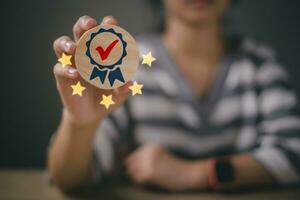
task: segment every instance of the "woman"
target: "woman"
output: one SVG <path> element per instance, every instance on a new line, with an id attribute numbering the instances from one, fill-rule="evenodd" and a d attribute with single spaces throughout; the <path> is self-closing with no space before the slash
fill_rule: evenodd
<path id="1" fill-rule="evenodd" d="M 76 69 L 55 64 L 54 71 L 58 90 L 63 103 L 62 119 L 49 152 L 48 163 L 49 171 L 55 183 L 64 191 L 100 181 L 105 177 L 120 172 L 124 165 L 128 176 L 137 184 L 153 185 L 175 191 L 195 189 L 234 189 L 258 186 L 299 184 L 300 162 L 299 118 L 295 112 L 296 106 L 296 96 L 287 83 L 288 77 L 267 48 L 247 39 L 227 36 L 223 33 L 222 24 L 224 16 L 233 2 L 229 0 L 164 0 L 165 10 L 165 28 L 161 34 L 144 35 L 138 38 L 141 54 L 151 51 L 156 59 L 151 69 L 140 67 L 137 80 L 144 84 L 143 95 L 128 99 L 130 83 L 110 92 L 114 95 L 115 106 L 107 110 L 98 104 L 102 94 L 108 92 L 96 88 L 84 82 L 87 88 L 83 97 L 72 96 L 70 86 L 81 79 Z M 74 26 L 74 40 L 66 36 L 57 39 L 54 43 L 54 49 L 59 58 L 63 52 L 74 55 L 76 42 L 84 32 L 96 26 L 98 22 L 89 16 L 80 17 Z M 102 24 L 116 24 L 114 17 L 104 17 Z"/>

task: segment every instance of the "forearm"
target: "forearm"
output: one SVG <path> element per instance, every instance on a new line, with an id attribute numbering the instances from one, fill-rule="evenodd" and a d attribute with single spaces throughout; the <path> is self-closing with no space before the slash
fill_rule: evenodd
<path id="1" fill-rule="evenodd" d="M 91 159 L 92 145 L 93 138 L 98 124 L 85 126 L 81 125 L 76 125 L 71 122 L 65 115 L 63 115 L 61 123 L 57 131 L 56 135 L 52 144 L 49 150 L 48 161 L 48 169 L 52 178 L 57 185 L 61 188 L 65 190 L 73 188 L 78 186 L 86 182 L 89 172 L 89 168 Z"/>
<path id="2" fill-rule="evenodd" d="M 253 158 L 251 154 L 243 154 L 239 155 L 233 155 L 228 158 L 232 164 L 234 171 L 234 181 L 230 183 L 226 184 L 222 184 L 218 186 L 218 189 L 224 190 L 231 189 L 235 189 L 252 188 L 256 187 L 265 186 L 272 184 L 272 179 L 263 167 Z M 206 160 L 194 161 L 192 165 L 194 166 L 190 173 L 197 174 L 193 177 L 201 177 L 201 179 L 193 181 L 196 185 L 202 183 L 201 188 L 213 188 L 209 180 L 207 180 L 211 176 L 211 172 L 212 168 L 210 159 Z M 203 180 L 204 175 L 200 175 L 204 173 L 207 179 Z M 204 187 L 202 186 L 205 182 Z"/>
<path id="3" fill-rule="evenodd" d="M 243 154 L 241 155 L 236 155 L 231 157 L 230 159 L 233 165 L 235 173 L 235 180 L 233 184 L 229 185 L 229 187 L 238 188 L 246 188 L 255 187 L 266 186 L 272 184 L 272 179 L 265 169 L 253 158 L 251 154 Z"/>

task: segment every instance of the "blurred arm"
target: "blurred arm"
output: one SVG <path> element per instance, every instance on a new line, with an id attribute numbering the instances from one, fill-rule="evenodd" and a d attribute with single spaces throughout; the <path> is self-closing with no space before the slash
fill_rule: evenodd
<path id="1" fill-rule="evenodd" d="M 260 68 L 258 80 L 259 94 L 258 99 L 261 118 L 257 125 L 258 136 L 256 148 L 243 155 L 234 155 L 230 157 L 235 170 L 236 180 L 230 187 L 238 188 L 241 187 L 254 187 L 273 184 L 284 185 L 292 185 L 300 183 L 300 123 L 299 110 L 297 106 L 297 101 L 296 94 L 290 86 L 287 73 L 279 64 L 274 61 L 270 61 Z"/>
<path id="2" fill-rule="evenodd" d="M 89 180 L 89 173 L 91 160 L 92 150 L 92 142 L 98 125 L 80 126 L 72 124 L 68 117 L 64 114 L 60 125 L 50 147 L 48 155 L 48 169 L 53 180 L 61 189 L 66 190 L 72 189 L 80 186 L 86 184 Z"/>

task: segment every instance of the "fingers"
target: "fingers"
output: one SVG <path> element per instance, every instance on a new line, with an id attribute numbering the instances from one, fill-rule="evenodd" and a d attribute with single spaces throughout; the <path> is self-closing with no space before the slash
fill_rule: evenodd
<path id="1" fill-rule="evenodd" d="M 73 27 L 73 33 L 75 41 L 78 41 L 79 39 L 83 34 L 83 33 L 92 28 L 96 26 L 97 26 L 97 21 L 94 19 L 88 16 L 83 16 L 79 18 Z"/>
<path id="2" fill-rule="evenodd" d="M 131 85 L 130 83 L 126 83 L 126 84 L 122 86 L 119 88 L 115 89 L 111 91 L 110 91 L 113 96 L 114 96 L 114 100 L 116 104 L 116 106 L 118 106 L 125 102 L 128 99 L 129 95 L 129 86 Z"/>
<path id="3" fill-rule="evenodd" d="M 66 36 L 62 36 L 54 41 L 53 46 L 55 53 L 58 58 L 61 57 L 62 52 L 63 53 L 70 54 L 74 54 L 76 49 L 76 44 L 70 37 Z M 96 26 L 97 26 L 97 21 L 94 19 L 88 16 L 83 16 L 78 19 L 73 28 L 73 32 L 75 41 L 78 41 L 84 32 Z M 107 16 L 103 18 L 102 24 L 107 24 L 116 25 L 117 23 L 116 19 L 111 16 Z"/>
<path id="4" fill-rule="evenodd" d="M 53 44 L 53 48 L 57 57 L 61 57 L 62 53 L 70 54 L 74 54 L 76 49 L 76 45 L 72 40 L 70 37 L 66 36 L 62 36 L 55 40 Z"/>
<path id="5" fill-rule="evenodd" d="M 117 20 L 112 16 L 107 16 L 103 18 L 102 23 L 103 24 L 117 25 Z"/>
<path id="6" fill-rule="evenodd" d="M 143 153 L 144 152 L 139 149 L 135 151 L 128 156 L 125 161 L 126 172 L 133 181 L 135 183 L 139 185 L 143 185 L 149 183 L 151 180 L 151 175 L 152 177 L 151 171 L 151 167 L 144 158 Z"/>
<path id="7" fill-rule="evenodd" d="M 94 19 L 88 16 L 83 16 L 78 19 L 78 20 L 75 24 L 73 28 L 73 33 L 75 41 L 78 41 L 83 34 L 88 30 L 96 26 L 97 26 L 97 21 Z M 117 24 L 117 20 L 113 17 L 111 16 L 107 16 L 103 18 L 102 23 L 102 24 L 106 24 L 115 25 Z"/>
<path id="8" fill-rule="evenodd" d="M 137 162 L 139 161 L 133 157 L 129 158 L 131 159 L 126 159 L 125 163 L 126 171 L 127 175 L 131 178 L 131 180 L 137 184 L 142 184 L 147 180 L 143 180 L 145 179 L 142 175 L 142 171 L 144 171 L 140 169 L 140 165 Z"/>
<path id="9" fill-rule="evenodd" d="M 79 73 L 78 73 L 77 69 L 73 68 L 74 67 L 67 66 L 63 67 L 62 64 L 58 63 L 54 66 L 53 71 L 53 72 L 57 81 L 59 81 L 63 79 L 75 79 L 79 77 Z"/>
<path id="10" fill-rule="evenodd" d="M 121 105 L 128 99 L 129 93 L 125 94 L 120 94 L 116 96 L 117 95 L 113 95 L 114 100 L 116 104 L 114 105 L 117 107 L 119 107 Z"/>
<path id="11" fill-rule="evenodd" d="M 136 165 L 129 165 L 128 167 L 127 165 L 126 172 L 127 174 L 135 184 L 142 185 L 146 184 L 147 182 L 147 176 L 144 176 L 142 170 Z"/>
<path id="12" fill-rule="evenodd" d="M 132 81 L 127 82 L 125 85 L 124 85 L 120 87 L 113 90 L 113 93 L 117 95 L 122 94 L 126 94 L 130 91 L 129 87 L 132 85 Z"/>

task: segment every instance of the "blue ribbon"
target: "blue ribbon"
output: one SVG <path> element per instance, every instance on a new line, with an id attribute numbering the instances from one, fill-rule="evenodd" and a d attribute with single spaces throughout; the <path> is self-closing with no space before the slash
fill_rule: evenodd
<path id="1" fill-rule="evenodd" d="M 90 80 L 92 80 L 98 77 L 99 77 L 100 80 L 102 84 L 103 84 L 108 73 L 108 77 L 110 85 L 113 86 L 115 80 L 118 80 L 124 83 L 125 83 L 125 81 L 123 77 L 122 73 L 119 67 L 118 67 L 114 70 L 113 71 L 105 70 L 102 71 L 100 70 L 96 67 L 94 67 L 90 77 Z"/>
<path id="2" fill-rule="evenodd" d="M 95 66 L 94 67 L 92 72 L 90 76 L 90 80 L 92 80 L 98 77 L 103 85 L 106 78 L 107 76 L 110 84 L 112 87 L 116 79 L 117 80 L 118 80 L 124 83 L 125 83 L 122 73 L 119 67 L 118 67 L 113 70 L 110 69 L 112 69 L 117 65 L 121 65 L 122 63 L 123 58 L 127 56 L 126 48 L 127 44 L 123 38 L 121 33 L 119 33 L 115 32 L 113 28 L 108 29 L 108 30 L 101 28 L 100 28 L 98 32 L 94 33 L 91 34 L 91 38 L 90 39 L 86 44 L 87 48 L 86 54 L 90 59 L 90 63 Z M 105 66 L 106 65 L 101 65 L 94 60 L 91 55 L 90 48 L 91 43 L 95 36 L 104 32 L 109 32 L 116 35 L 119 38 L 123 45 L 123 52 L 121 56 L 117 62 L 113 64 Z"/>

